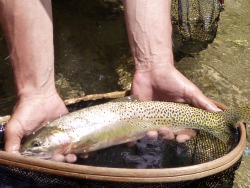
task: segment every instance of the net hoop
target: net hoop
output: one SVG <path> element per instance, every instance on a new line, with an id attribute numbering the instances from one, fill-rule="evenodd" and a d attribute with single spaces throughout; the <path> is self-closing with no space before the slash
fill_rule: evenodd
<path id="1" fill-rule="evenodd" d="M 100 167 L 83 165 L 71 164 L 40 159 L 30 157 L 22 156 L 16 154 L 8 153 L 4 151 L 0 151 L 0 164 L 9 165 L 26 169 L 36 171 L 58 175 L 63 176 L 79 178 L 84 179 L 99 180 L 104 181 L 127 182 L 149 183 L 172 182 L 177 182 L 198 179 L 212 175 L 220 172 L 227 169 L 239 160 L 242 156 L 245 147 L 246 141 L 246 132 L 245 125 L 242 123 L 239 124 L 240 136 L 240 140 L 237 146 L 230 152 L 226 155 L 212 161 L 196 165 L 174 168 L 152 169 L 134 169 L 118 168 Z M 218 102 L 214 101 L 217 106 L 223 110 L 227 109 L 226 106 Z M 9 115 L 4 118 L 0 119 L 0 121 L 7 120 L 9 119 Z M 118 92 L 120 98 L 122 94 Z M 99 95 L 96 99 L 103 96 Z M 78 101 L 82 99 L 78 99 Z"/>

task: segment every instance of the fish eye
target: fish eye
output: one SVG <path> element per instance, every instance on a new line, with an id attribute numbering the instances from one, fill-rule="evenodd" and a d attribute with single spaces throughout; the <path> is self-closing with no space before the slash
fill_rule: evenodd
<path id="1" fill-rule="evenodd" d="M 35 141 L 32 141 L 31 145 L 33 146 L 31 147 L 40 147 L 41 146 L 41 142 L 37 140 L 33 140 Z"/>

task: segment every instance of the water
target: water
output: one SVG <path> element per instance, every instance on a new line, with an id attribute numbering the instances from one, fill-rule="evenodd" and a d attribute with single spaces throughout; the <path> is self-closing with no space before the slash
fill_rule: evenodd
<path id="1" fill-rule="evenodd" d="M 229 106 L 248 105 L 250 104 L 249 95 L 250 97 L 250 77 L 248 76 L 250 69 L 250 31 L 249 33 L 250 25 L 250 21 L 248 18 L 250 15 L 250 2 L 247 0 L 235 1 L 231 0 L 227 0 L 225 11 L 221 13 L 217 36 L 213 43 L 205 50 L 193 56 L 182 59 L 177 65 L 180 70 L 189 78 L 207 95 L 216 100 L 220 101 Z"/>
<path id="2" fill-rule="evenodd" d="M 125 27 L 124 17 L 121 11 L 117 12 L 97 1 L 86 1 L 83 3 L 80 1 L 72 1 L 76 3 L 71 4 L 66 2 L 67 9 L 62 1 L 54 1 L 55 45 L 56 69 L 56 82 L 58 89 L 64 98 L 70 98 L 77 97 L 92 93 L 104 93 L 122 89 L 118 84 L 117 80 L 119 79 L 116 69 L 119 64 L 120 57 L 130 55 Z"/>

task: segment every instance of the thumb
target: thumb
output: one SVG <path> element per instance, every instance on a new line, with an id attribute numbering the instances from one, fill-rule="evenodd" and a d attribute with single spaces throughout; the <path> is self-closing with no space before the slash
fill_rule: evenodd
<path id="1" fill-rule="evenodd" d="M 24 132 L 22 128 L 21 127 L 20 123 L 18 123 L 18 121 L 12 118 L 11 118 L 7 125 L 6 124 L 5 131 L 5 151 L 15 153 L 19 153 L 21 140 L 24 134 Z"/>

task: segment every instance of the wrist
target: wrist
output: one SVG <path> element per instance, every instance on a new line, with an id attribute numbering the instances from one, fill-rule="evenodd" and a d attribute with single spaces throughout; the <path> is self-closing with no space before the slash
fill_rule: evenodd
<path id="1" fill-rule="evenodd" d="M 145 60 L 135 59 L 135 72 L 150 72 L 159 69 L 166 68 L 168 69 L 175 68 L 174 65 L 173 55 L 171 52 L 170 54 L 166 54 L 154 56 Z"/>
<path id="2" fill-rule="evenodd" d="M 173 54 L 171 49 L 170 51 L 163 54 L 153 54 L 147 57 L 142 57 L 144 58 L 138 57 L 139 56 L 134 57 L 135 66 L 135 70 L 138 71 L 149 71 L 158 67 L 159 66 L 172 66 L 174 65 Z"/>
<path id="3" fill-rule="evenodd" d="M 27 99 L 44 98 L 49 98 L 54 95 L 57 94 L 56 88 L 54 83 L 49 83 L 45 84 L 47 85 L 37 86 L 31 84 L 27 84 L 23 87 L 19 89 L 17 85 L 16 95 L 18 100 L 23 99 Z"/>

